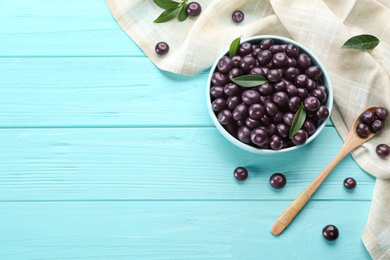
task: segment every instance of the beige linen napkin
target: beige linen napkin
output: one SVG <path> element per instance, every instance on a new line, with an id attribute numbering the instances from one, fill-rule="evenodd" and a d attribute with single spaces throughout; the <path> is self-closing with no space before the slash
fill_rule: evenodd
<path id="1" fill-rule="evenodd" d="M 246 38 L 251 36 L 269 34 L 284 36 L 299 42 L 311 49 L 319 58 L 328 70 L 334 90 L 334 107 L 331 118 L 340 135 L 344 140 L 353 121 L 364 108 L 374 105 L 383 106 L 390 110 L 390 0 L 346 0 L 342 1 L 332 0 L 228 0 L 198 0 L 202 7 L 201 16 L 180 22 L 175 19 L 158 25 L 152 22 L 163 10 L 154 4 L 152 0 L 106 0 L 113 16 L 124 30 L 159 68 L 176 73 L 187 75 L 194 75 L 210 67 L 218 56 L 227 49 L 233 39 L 241 35 Z M 366 247 L 374 259 L 390 259 L 390 158 L 382 159 L 375 154 L 375 147 L 381 143 L 390 144 L 390 123 L 375 137 L 352 153 L 354 159 L 363 169 L 377 178 L 368 220 L 362 238 Z M 382 41 L 373 51 L 367 51 L 340 49 L 344 42 L 351 37 L 360 34 L 373 34 Z M 154 50 L 156 43 L 164 40 L 170 45 L 170 51 L 165 57 L 159 57 Z M 243 23 L 235 24 L 231 18 L 232 12 L 238 9 L 246 13 Z"/>

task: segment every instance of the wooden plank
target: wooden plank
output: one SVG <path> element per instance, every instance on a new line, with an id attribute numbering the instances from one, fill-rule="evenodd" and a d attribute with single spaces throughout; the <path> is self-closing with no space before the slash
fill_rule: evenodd
<path id="1" fill-rule="evenodd" d="M 366 201 L 355 202 L 325 201 L 309 203 L 282 235 L 274 238 L 269 229 L 280 212 L 289 202 L 257 201 L 242 201 L 238 202 L 224 201 L 181 201 L 174 202 L 135 203 L 131 202 L 76 202 L 0 203 L 0 228 L 1 232 L 0 243 L 0 258 L 9 260 L 18 259 L 170 259 L 315 259 L 319 260 L 338 259 L 353 259 L 357 260 L 370 259 L 360 238 L 364 228 L 369 208 L 370 202 Z M 340 229 L 340 236 L 336 241 L 328 242 L 322 236 L 322 228 L 328 224 L 334 224 Z"/>
<path id="2" fill-rule="evenodd" d="M 162 71 L 153 65 L 150 60 L 144 57 L 133 58 L 37 58 L 32 59 L 18 58 L 0 58 L 0 127 L 74 127 L 95 126 L 99 127 L 160 126 L 213 126 L 206 107 L 206 87 L 209 70 L 195 77 L 182 76 Z"/>
<path id="3" fill-rule="evenodd" d="M 309 184 L 334 156 L 343 143 L 334 128 L 326 127 L 316 140 L 305 147 L 295 151 L 273 156 L 253 154 L 240 149 L 231 144 L 214 127 L 180 128 L 169 128 L 142 128 L 60 129 L 0 129 L 0 187 L 0 201 L 113 200 L 201 200 L 205 199 L 218 200 L 272 200 L 291 201 Z M 370 201 L 375 179 L 360 169 L 350 156 L 347 156 L 335 169 L 324 183 L 314 195 L 313 200 L 343 200 L 348 201 L 361 200 Z M 288 182 L 282 190 L 274 190 L 268 183 L 270 176 L 276 172 L 280 172 L 286 175 Z M 239 183 L 233 178 L 233 170 L 239 166 L 244 166 L 249 170 L 250 176 L 246 181 Z M 348 177 L 356 178 L 358 184 L 356 189 L 351 192 L 343 187 L 343 180 Z"/>
<path id="4" fill-rule="evenodd" d="M 1 19 L 0 28 L 0 57 L 11 57 L 15 56 L 30 57 L 45 57 L 50 56 L 54 57 L 75 56 L 146 56 L 137 46 L 121 29 L 112 16 L 104 0 L 85 0 L 81 1 L 73 0 L 56 0 L 55 3 L 50 0 L 2 0 L 0 3 L 0 15 Z"/>

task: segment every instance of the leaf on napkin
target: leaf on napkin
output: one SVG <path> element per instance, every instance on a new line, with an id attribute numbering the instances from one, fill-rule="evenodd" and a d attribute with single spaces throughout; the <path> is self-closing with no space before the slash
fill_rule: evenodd
<path id="1" fill-rule="evenodd" d="M 380 40 L 376 37 L 371 35 L 365 34 L 361 35 L 355 36 L 346 41 L 342 47 L 344 49 L 355 49 L 370 50 L 374 48 L 379 44 Z"/>
<path id="2" fill-rule="evenodd" d="M 172 19 L 178 14 L 180 8 L 179 6 L 177 7 L 172 8 L 165 10 L 155 21 L 154 19 L 154 23 L 161 23 L 166 22 Z"/>
<path id="3" fill-rule="evenodd" d="M 240 45 L 240 41 L 242 36 L 239 37 L 232 41 L 232 42 L 229 49 L 229 56 L 230 58 L 236 55 Z"/>
<path id="4" fill-rule="evenodd" d="M 183 3 L 178 15 L 178 20 L 181 22 L 187 19 L 188 15 L 187 10 L 186 12 L 187 4 L 188 3 L 184 2 Z"/>
<path id="5" fill-rule="evenodd" d="M 180 3 L 175 1 L 169 0 L 153 0 L 155 4 L 161 8 L 165 9 L 169 9 L 177 7 L 181 4 Z"/>
<path id="6" fill-rule="evenodd" d="M 297 112 L 296 113 L 292 122 L 291 127 L 289 133 L 289 138 L 292 138 L 302 127 L 305 121 L 306 117 L 306 112 L 304 108 L 303 103 L 301 103 L 301 105 Z"/>
<path id="7" fill-rule="evenodd" d="M 265 78 L 265 77 L 257 75 L 244 75 L 242 76 L 241 76 L 234 78 L 231 79 L 234 83 L 242 87 L 253 87 L 261 85 L 269 81 Z"/>

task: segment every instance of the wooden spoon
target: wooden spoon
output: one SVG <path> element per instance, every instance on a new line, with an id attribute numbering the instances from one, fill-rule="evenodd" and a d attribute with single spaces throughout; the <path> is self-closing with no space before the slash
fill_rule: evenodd
<path id="1" fill-rule="evenodd" d="M 337 154 L 334 158 L 325 168 L 313 181 L 290 205 L 280 216 L 271 229 L 271 233 L 275 235 L 281 234 L 286 227 L 290 224 L 295 217 L 308 201 L 316 190 L 322 183 L 329 174 L 340 161 L 348 154 L 353 150 L 373 137 L 376 133 L 370 133 L 367 137 L 363 138 L 359 136 L 356 132 L 356 126 L 361 122 L 360 115 L 353 124 L 344 143 Z M 377 106 L 371 106 L 373 107 L 368 107 L 365 111 L 369 110 L 374 112 Z"/>

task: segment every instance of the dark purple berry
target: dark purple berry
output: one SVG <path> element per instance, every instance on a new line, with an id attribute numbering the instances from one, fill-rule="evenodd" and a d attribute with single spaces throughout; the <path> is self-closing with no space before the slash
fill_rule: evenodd
<path id="1" fill-rule="evenodd" d="M 298 91 L 296 87 L 297 86 L 295 86 L 292 84 L 287 84 L 286 91 L 288 95 L 289 96 L 291 97 L 296 96 L 298 95 Z"/>
<path id="2" fill-rule="evenodd" d="M 270 176 L 269 182 L 272 187 L 276 189 L 280 189 L 284 187 L 286 184 L 286 178 L 283 174 L 279 173 L 276 173 Z"/>
<path id="3" fill-rule="evenodd" d="M 375 115 L 377 119 L 384 120 L 386 119 L 388 115 L 388 111 L 386 109 L 382 107 L 379 107 L 375 109 Z"/>
<path id="4" fill-rule="evenodd" d="M 234 177 L 239 181 L 244 181 L 248 176 L 248 172 L 246 168 L 242 167 L 237 167 L 234 171 Z"/>
<path id="5" fill-rule="evenodd" d="M 234 120 L 238 121 L 246 118 L 248 114 L 248 109 L 247 105 L 243 104 L 239 104 L 233 111 L 232 116 Z"/>
<path id="6" fill-rule="evenodd" d="M 296 46 L 292 44 L 287 44 L 286 48 L 285 49 L 286 54 L 291 58 L 297 58 L 299 54 L 299 48 Z"/>
<path id="7" fill-rule="evenodd" d="M 297 86 L 299 88 L 306 88 L 308 82 L 308 78 L 305 74 L 301 74 L 295 77 L 295 86 Z"/>
<path id="8" fill-rule="evenodd" d="M 260 119 L 260 122 L 263 127 L 264 126 L 269 126 L 271 122 L 271 120 L 269 116 L 265 115 Z"/>
<path id="9" fill-rule="evenodd" d="M 241 69 L 237 68 L 234 68 L 230 70 L 228 75 L 228 79 L 230 79 L 238 77 L 242 75 L 243 75 L 243 73 Z"/>
<path id="10" fill-rule="evenodd" d="M 316 88 L 316 84 L 313 80 L 309 79 L 307 80 L 306 89 L 309 91 L 311 91 L 315 89 Z"/>
<path id="11" fill-rule="evenodd" d="M 285 66 L 286 66 L 288 59 L 286 55 L 282 52 L 277 52 L 279 53 L 274 54 L 272 59 L 272 63 L 275 68 L 281 68 Z"/>
<path id="12" fill-rule="evenodd" d="M 371 131 L 375 133 L 380 131 L 384 128 L 385 124 L 384 126 L 384 121 L 377 119 L 375 119 L 371 124 Z"/>
<path id="13" fill-rule="evenodd" d="M 290 127 L 289 127 L 286 125 L 282 123 L 278 124 L 277 123 L 276 129 L 276 133 L 283 138 L 286 138 L 287 137 L 289 133 Z"/>
<path id="14" fill-rule="evenodd" d="M 232 57 L 231 60 L 231 66 L 234 68 L 239 68 L 240 66 L 241 56 L 237 55 L 236 55 Z"/>
<path id="15" fill-rule="evenodd" d="M 266 102 L 264 105 L 267 114 L 272 117 L 273 116 L 278 112 L 278 109 L 274 103 L 270 102 Z"/>
<path id="16" fill-rule="evenodd" d="M 155 52 L 159 55 L 164 55 L 168 53 L 169 49 L 169 45 L 167 43 L 163 42 L 159 42 L 155 47 Z"/>
<path id="17" fill-rule="evenodd" d="M 269 82 L 278 82 L 280 81 L 282 77 L 282 73 L 279 70 L 275 69 L 270 69 L 267 74 L 266 78 L 267 78 Z"/>
<path id="18" fill-rule="evenodd" d="M 371 132 L 370 133 L 370 128 L 367 124 L 361 123 L 359 123 L 356 127 L 356 131 L 359 136 L 363 138 L 367 137 Z"/>
<path id="19" fill-rule="evenodd" d="M 304 88 L 297 88 L 298 96 L 301 100 L 305 100 L 308 96 L 308 91 Z"/>
<path id="20" fill-rule="evenodd" d="M 250 106 L 248 110 L 249 116 L 254 119 L 258 119 L 262 118 L 265 114 L 265 109 L 263 105 L 256 103 Z"/>
<path id="21" fill-rule="evenodd" d="M 240 96 L 232 96 L 228 97 L 228 98 L 226 102 L 226 104 L 229 110 L 233 111 L 237 106 L 239 104 L 242 102 Z"/>
<path id="22" fill-rule="evenodd" d="M 316 130 L 316 125 L 313 120 L 309 120 L 311 119 L 307 120 L 306 120 L 303 125 L 303 129 L 307 131 L 308 136 L 310 136 L 314 134 Z"/>
<path id="23" fill-rule="evenodd" d="M 349 189 L 350 190 L 355 188 L 357 184 L 356 180 L 354 178 L 348 177 L 350 178 L 346 178 L 344 181 L 344 184 L 345 188 Z"/>
<path id="24" fill-rule="evenodd" d="M 305 143 L 308 137 L 308 136 L 307 132 L 303 129 L 301 129 L 291 138 L 292 142 L 296 145 L 301 145 Z"/>
<path id="25" fill-rule="evenodd" d="M 213 111 L 217 111 L 215 112 L 222 111 L 224 108 L 225 110 L 226 104 L 226 100 L 223 98 L 219 98 L 215 99 L 212 103 L 212 107 Z"/>
<path id="26" fill-rule="evenodd" d="M 252 56 L 256 58 L 257 58 L 258 54 L 263 51 L 261 48 L 256 47 L 252 47 Z"/>
<path id="27" fill-rule="evenodd" d="M 274 84 L 273 87 L 274 85 L 274 91 L 277 92 L 285 92 L 287 87 L 287 84 L 285 80 L 283 80 L 279 82 Z"/>
<path id="28" fill-rule="evenodd" d="M 238 55 L 242 56 L 241 57 L 245 56 L 249 54 L 251 54 L 252 50 L 252 45 L 249 43 L 243 43 L 241 44 L 240 45 L 240 46 L 238 50 Z"/>
<path id="29" fill-rule="evenodd" d="M 273 116 L 272 121 L 275 123 L 279 123 L 283 122 L 283 112 L 279 111 Z"/>
<path id="30" fill-rule="evenodd" d="M 260 128 L 255 128 L 251 133 L 251 140 L 254 144 L 258 145 L 262 145 L 266 142 L 268 138 L 267 131 L 264 130 Z"/>
<path id="31" fill-rule="evenodd" d="M 306 98 L 303 103 L 304 107 L 307 111 L 315 111 L 320 107 L 320 103 L 318 99 L 316 97 L 310 96 Z"/>
<path id="32" fill-rule="evenodd" d="M 211 80 L 213 85 L 222 86 L 220 85 L 225 85 L 228 81 L 228 77 L 224 74 L 223 74 L 220 72 L 215 72 L 212 76 Z"/>
<path id="33" fill-rule="evenodd" d="M 383 158 L 387 157 L 388 155 L 389 157 L 390 151 L 390 147 L 388 145 L 384 144 L 381 144 L 376 147 L 376 151 L 377 155 Z"/>
<path id="34" fill-rule="evenodd" d="M 328 95 L 328 91 L 326 87 L 322 85 L 317 85 L 316 89 L 319 89 L 323 91 Z"/>
<path id="35" fill-rule="evenodd" d="M 255 67 L 252 69 L 251 70 L 249 74 L 253 75 L 266 76 L 266 75 L 263 70 L 259 67 Z"/>
<path id="36" fill-rule="evenodd" d="M 276 125 L 271 123 L 268 127 L 267 130 L 268 136 L 273 136 L 276 132 Z"/>
<path id="37" fill-rule="evenodd" d="M 271 53 L 275 54 L 279 52 L 284 52 L 284 48 L 285 46 L 274 44 L 276 45 L 272 45 L 269 49 L 271 52 Z"/>
<path id="38" fill-rule="evenodd" d="M 187 6 L 186 11 L 189 16 L 194 17 L 198 16 L 201 12 L 201 7 L 199 3 L 195 2 L 189 2 Z"/>
<path id="39" fill-rule="evenodd" d="M 271 149 L 275 150 L 279 150 L 283 148 L 283 144 L 282 139 L 280 136 L 276 135 L 272 135 L 270 139 L 270 145 Z"/>
<path id="40" fill-rule="evenodd" d="M 272 99 L 273 102 L 279 109 L 283 109 L 289 106 L 289 99 L 286 93 L 280 91 L 273 94 Z"/>
<path id="41" fill-rule="evenodd" d="M 327 119 L 329 116 L 329 111 L 327 107 L 325 106 L 320 106 L 316 112 L 316 115 L 318 119 L 323 120 Z"/>
<path id="42" fill-rule="evenodd" d="M 329 241 L 333 241 L 337 239 L 339 235 L 339 231 L 337 227 L 333 225 L 328 225 L 323 228 L 322 233 L 325 239 L 327 239 Z"/>
<path id="43" fill-rule="evenodd" d="M 283 115 L 283 120 L 286 125 L 291 126 L 293 120 L 295 116 L 296 115 L 290 112 L 288 112 Z"/>
<path id="44" fill-rule="evenodd" d="M 312 96 L 316 97 L 320 102 L 321 103 L 325 102 L 327 99 L 327 95 L 324 91 L 317 88 L 313 90 L 312 90 L 310 94 Z"/>
<path id="45" fill-rule="evenodd" d="M 229 72 L 232 68 L 232 62 L 230 58 L 226 56 L 223 56 L 218 62 L 218 69 L 220 72 L 225 74 Z"/>
<path id="46" fill-rule="evenodd" d="M 240 67 L 245 71 L 249 71 L 256 66 L 256 62 L 254 58 L 253 57 L 248 55 L 249 56 L 245 56 L 241 59 L 240 63 Z"/>
<path id="47" fill-rule="evenodd" d="M 272 59 L 273 55 L 269 50 L 264 50 L 260 52 L 257 56 L 257 60 L 261 66 L 264 66 L 270 63 Z"/>
<path id="48" fill-rule="evenodd" d="M 302 53 L 301 55 L 300 53 L 297 59 L 297 65 L 299 69 L 303 71 L 307 69 L 311 64 L 311 58 L 307 55 Z"/>
<path id="49" fill-rule="evenodd" d="M 250 135 L 251 137 L 251 129 L 249 127 L 245 126 L 241 126 L 238 130 L 238 134 L 237 132 L 238 138 L 239 140 L 244 143 L 250 144 L 251 142 Z"/>
<path id="50" fill-rule="evenodd" d="M 240 87 L 237 85 L 233 83 L 229 83 L 224 86 L 224 91 L 225 95 L 230 96 L 234 96 L 239 94 L 240 92 Z"/>
<path id="51" fill-rule="evenodd" d="M 296 76 L 298 76 L 300 74 L 300 70 L 294 67 L 288 67 L 287 69 L 286 67 L 285 73 L 285 77 L 289 80 L 294 80 Z"/>
<path id="52" fill-rule="evenodd" d="M 292 97 L 291 97 L 288 104 L 289 108 L 290 111 L 294 113 L 297 112 L 301 105 L 301 99 L 299 97 L 295 96 L 294 96 Z"/>
<path id="53" fill-rule="evenodd" d="M 245 104 L 250 105 L 260 102 L 260 95 L 257 91 L 250 89 L 251 90 L 247 90 L 242 93 L 242 100 Z"/>
<path id="54" fill-rule="evenodd" d="M 274 41 L 271 39 L 265 39 L 261 41 L 259 45 L 260 48 L 264 50 L 268 50 L 273 44 L 274 46 Z"/>
<path id="55" fill-rule="evenodd" d="M 310 66 L 312 67 L 308 67 L 305 71 L 305 74 L 311 79 L 315 81 L 318 81 L 320 77 L 321 77 L 323 72 L 322 71 L 320 67 L 316 66 Z"/>
<path id="56" fill-rule="evenodd" d="M 247 117 L 245 120 L 245 124 L 250 128 L 253 129 L 259 126 L 260 125 L 260 121 L 252 118 L 251 117 Z"/>
<path id="57" fill-rule="evenodd" d="M 241 23 L 244 19 L 244 13 L 242 11 L 238 10 L 237 10 L 233 12 L 232 16 L 232 20 L 236 23 Z"/>
<path id="58" fill-rule="evenodd" d="M 223 125 L 226 125 L 230 123 L 233 119 L 231 111 L 227 109 L 225 109 L 220 112 L 219 113 L 217 117 L 219 122 Z"/>
<path id="59" fill-rule="evenodd" d="M 224 87 L 220 86 L 213 86 L 212 88 L 211 86 L 210 92 L 211 96 L 215 98 L 225 97 L 223 96 L 225 96 L 224 91 Z"/>
<path id="60" fill-rule="evenodd" d="M 287 67 L 296 67 L 297 65 L 297 61 L 293 58 L 288 58 L 287 65 L 286 63 Z"/>
<path id="61" fill-rule="evenodd" d="M 375 120 L 375 116 L 374 112 L 370 111 L 371 110 L 367 110 L 365 111 L 360 115 L 360 119 L 363 123 L 370 124 Z"/>
<path id="62" fill-rule="evenodd" d="M 266 83 L 258 87 L 258 92 L 263 96 L 267 96 L 271 95 L 274 91 L 274 90 L 273 86 L 269 83 Z"/>

